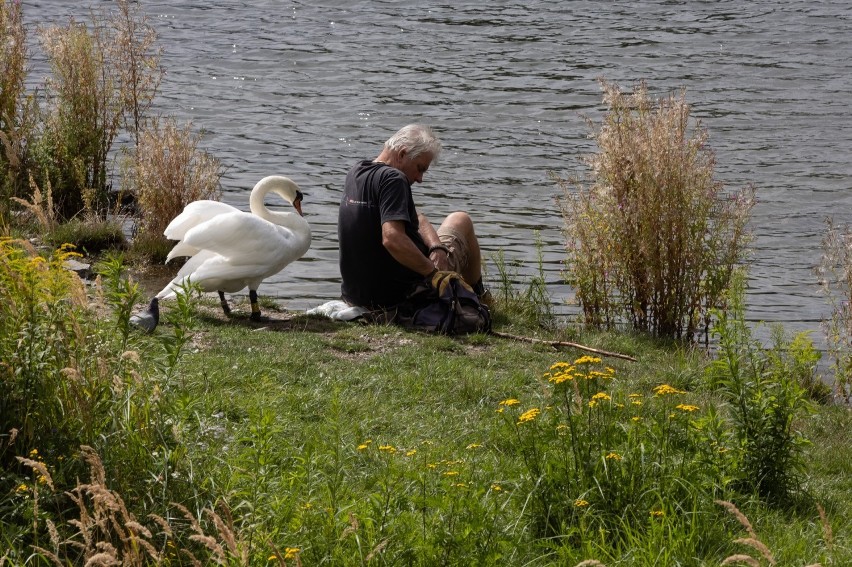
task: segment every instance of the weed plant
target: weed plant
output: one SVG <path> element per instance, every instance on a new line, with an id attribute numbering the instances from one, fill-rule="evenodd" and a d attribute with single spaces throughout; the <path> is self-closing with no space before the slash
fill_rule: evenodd
<path id="1" fill-rule="evenodd" d="M 63 248 L 46 258 L 39 256 L 28 242 L 5 239 L 0 242 L 0 410 L 0 457 L 4 468 L 0 480 L 0 540 L 14 553 L 80 525 L 62 520 L 75 497 L 73 487 L 86 468 L 87 452 L 78 450 L 84 444 L 98 449 L 112 475 L 113 489 L 142 510 L 151 507 L 162 512 L 185 481 L 174 472 L 184 451 L 169 418 L 173 399 L 171 379 L 191 336 L 191 294 L 181 294 L 177 309 L 170 310 L 168 320 L 172 332 L 159 335 L 144 350 L 158 354 L 143 362 L 138 335 L 131 334 L 128 319 L 131 307 L 139 297 L 138 286 L 125 278 L 120 258 L 107 259 L 100 267 L 106 280 L 94 309 L 117 314 L 119 320 L 94 313 L 79 278 L 62 265 L 73 253 Z M 71 546 L 63 560 L 74 562 L 78 552 Z M 24 564 L 23 555 L 14 555 L 13 564 Z M 116 545 L 113 533 L 102 545 Z M 93 535 L 83 529 L 77 538 Z M 84 514 L 76 519 L 85 524 Z"/>
<path id="2" fill-rule="evenodd" d="M 526 289 L 518 290 L 515 282 L 521 279 L 518 274 L 519 263 L 507 263 L 503 249 L 499 250 L 491 257 L 497 273 L 496 287 L 491 293 L 496 302 L 495 317 L 502 322 L 515 321 L 523 324 L 552 329 L 555 327 L 555 318 L 552 311 L 551 298 L 547 290 L 543 264 L 543 244 L 539 235 L 536 231 L 537 273 L 529 279 Z"/>
<path id="3" fill-rule="evenodd" d="M 108 154 L 119 131 L 124 110 L 120 93 L 121 88 L 119 71 L 107 56 L 107 43 L 110 39 L 105 28 L 99 25 L 85 26 L 72 20 L 65 26 L 52 26 L 41 30 L 41 42 L 50 63 L 51 73 L 45 82 L 46 108 L 44 112 L 41 135 L 35 143 L 34 152 L 38 166 L 34 172 L 42 184 L 48 180 L 52 183 L 57 212 L 61 218 L 68 219 L 84 211 L 90 214 L 105 210 L 107 203 L 108 177 Z"/>
<path id="4" fill-rule="evenodd" d="M 29 124 L 27 117 L 33 114 L 25 109 L 32 107 L 32 100 L 28 103 L 24 97 L 27 53 L 26 29 L 23 24 L 22 9 L 18 1 L 0 0 L 0 234 L 10 220 L 10 198 L 23 195 L 27 180 L 23 173 L 26 169 L 26 141 Z"/>
<path id="5" fill-rule="evenodd" d="M 156 249 L 155 242 L 166 239 L 161 235 L 171 219 L 177 216 L 189 202 L 202 199 L 218 199 L 221 191 L 219 182 L 222 172 L 220 163 L 216 158 L 198 148 L 199 136 L 192 134 L 190 124 L 180 128 L 173 119 L 151 121 L 139 134 L 139 141 L 135 155 L 127 164 L 125 179 L 129 191 L 136 195 L 141 213 L 138 234 L 141 244 L 154 240 L 146 246 L 150 249 Z"/>
<path id="6" fill-rule="evenodd" d="M 823 239 L 823 253 L 820 264 L 816 269 L 820 290 L 825 296 L 831 310 L 830 318 L 824 322 L 824 329 L 832 362 L 834 378 L 834 395 L 848 404 L 852 398 L 852 231 L 848 226 L 837 227 L 831 219 L 827 219 L 827 229 Z"/>
<path id="7" fill-rule="evenodd" d="M 803 449 L 808 442 L 795 427 L 796 421 L 804 416 L 809 409 L 807 396 L 792 369 L 803 364 L 795 356 L 803 356 L 805 364 L 812 359 L 813 349 L 790 349 L 784 334 L 776 331 L 774 348 L 766 352 L 754 339 L 744 320 L 744 277 L 738 274 L 734 279 L 729 295 L 728 312 L 716 312 L 717 322 L 713 333 L 718 337 L 719 355 L 707 370 L 710 383 L 719 389 L 726 408 L 725 415 L 731 426 L 712 442 L 719 448 L 736 490 L 745 493 L 754 493 L 776 504 L 786 503 L 800 492 L 804 470 Z"/>
<path id="8" fill-rule="evenodd" d="M 710 309 L 719 305 L 735 266 L 743 260 L 748 240 L 746 227 L 753 201 L 753 189 L 748 188 L 727 196 L 721 183 L 713 179 L 715 157 L 707 145 L 708 135 L 699 122 L 693 123 L 684 94 L 653 100 L 642 82 L 627 96 L 614 84 L 602 82 L 607 113 L 599 130 L 593 135 L 600 151 L 584 159 L 590 170 L 589 178 L 556 179 L 563 190 L 561 204 L 567 240 L 569 274 L 587 325 L 610 329 L 621 323 L 663 337 L 694 339 L 697 332 L 708 330 Z"/>

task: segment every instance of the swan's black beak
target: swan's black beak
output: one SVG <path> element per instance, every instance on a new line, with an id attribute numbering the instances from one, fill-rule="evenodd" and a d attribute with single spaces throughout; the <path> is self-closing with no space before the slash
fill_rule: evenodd
<path id="1" fill-rule="evenodd" d="M 293 202 L 293 206 L 301 217 L 303 214 L 301 204 L 304 196 L 301 191 L 297 191 L 296 196 Z"/>

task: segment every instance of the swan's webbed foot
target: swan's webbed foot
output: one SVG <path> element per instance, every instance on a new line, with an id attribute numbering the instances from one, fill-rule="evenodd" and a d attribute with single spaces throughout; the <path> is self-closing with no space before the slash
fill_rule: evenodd
<path id="1" fill-rule="evenodd" d="M 254 322 L 267 322 L 270 320 L 268 316 L 263 316 L 259 311 L 257 312 L 252 312 L 250 316 L 250 320 Z"/>
<path id="2" fill-rule="evenodd" d="M 220 301 L 224 314 L 228 316 L 231 314 L 231 310 L 226 298 L 224 292 L 218 290 Z"/>

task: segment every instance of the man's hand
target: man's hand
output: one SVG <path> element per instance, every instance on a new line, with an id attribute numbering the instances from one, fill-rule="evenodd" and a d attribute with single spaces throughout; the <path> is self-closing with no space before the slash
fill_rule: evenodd
<path id="1" fill-rule="evenodd" d="M 448 250 L 443 246 L 439 248 L 437 247 L 430 252 L 429 258 L 438 270 L 445 271 L 450 270 L 450 264 Z"/>

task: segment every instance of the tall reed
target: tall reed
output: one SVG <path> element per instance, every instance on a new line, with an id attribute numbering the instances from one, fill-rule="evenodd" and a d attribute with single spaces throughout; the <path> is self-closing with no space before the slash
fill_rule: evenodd
<path id="1" fill-rule="evenodd" d="M 709 326 L 709 310 L 719 304 L 734 267 L 743 259 L 749 238 L 746 227 L 753 201 L 752 187 L 728 195 L 713 177 L 715 158 L 707 144 L 708 134 L 697 121 L 692 120 L 684 93 L 653 100 L 644 83 L 639 83 L 630 95 L 622 93 L 616 85 L 603 81 L 602 86 L 608 111 L 599 130 L 593 135 L 600 151 L 584 159 L 590 171 L 587 179 L 555 177 L 563 192 L 561 204 L 567 240 L 569 273 L 587 325 L 610 328 L 620 323 L 660 336 L 693 339 L 698 331 Z"/>

